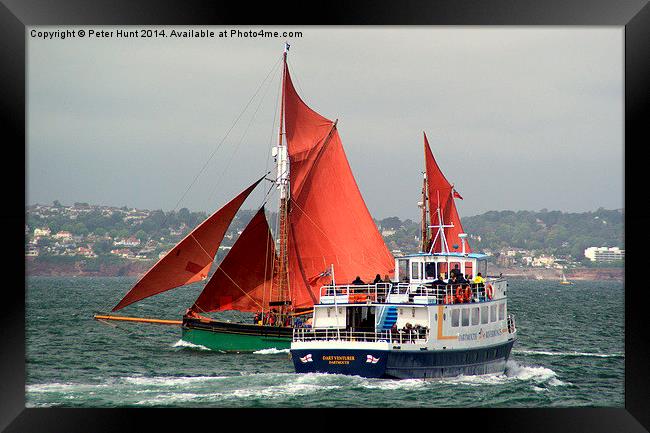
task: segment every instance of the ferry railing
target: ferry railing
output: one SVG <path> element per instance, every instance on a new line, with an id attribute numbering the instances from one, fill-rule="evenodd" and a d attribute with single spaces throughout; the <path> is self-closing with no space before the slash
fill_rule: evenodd
<path id="1" fill-rule="evenodd" d="M 320 295 L 321 303 L 355 303 L 376 302 L 380 303 L 393 302 L 398 299 L 397 303 L 417 303 L 416 297 L 423 299 L 425 303 L 446 304 L 453 304 L 473 302 L 482 302 L 492 300 L 495 295 L 495 285 L 503 280 L 498 279 L 479 283 L 452 283 L 436 285 L 431 283 L 390 283 L 384 282 L 375 284 L 355 285 L 328 285 L 320 287 Z M 393 296 L 391 301 L 391 295 L 399 295 Z"/>
<path id="2" fill-rule="evenodd" d="M 407 344 L 425 343 L 429 337 L 429 328 L 392 331 L 393 330 L 379 331 L 367 331 L 343 330 L 335 328 L 322 328 L 318 329 L 310 328 L 294 328 L 293 333 L 293 341 L 299 342 L 314 341 L 344 341 L 367 342 L 379 342 Z"/>
<path id="3" fill-rule="evenodd" d="M 383 302 L 389 293 L 392 293 L 400 289 L 395 287 L 392 283 L 382 282 L 374 284 L 354 285 L 353 284 L 343 285 L 328 285 L 320 287 L 320 295 L 321 301 L 325 298 L 329 303 L 333 303 L 335 296 L 337 300 L 342 297 L 347 299 L 350 302 L 364 302 L 369 301 Z"/>

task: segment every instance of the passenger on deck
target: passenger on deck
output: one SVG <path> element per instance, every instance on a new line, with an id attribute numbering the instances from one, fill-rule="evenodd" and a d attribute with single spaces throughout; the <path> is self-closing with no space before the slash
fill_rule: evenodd
<path id="1" fill-rule="evenodd" d="M 355 280 L 351 283 L 354 285 L 365 285 L 366 283 L 361 280 L 360 277 L 361 276 L 357 276 Z"/>
<path id="2" fill-rule="evenodd" d="M 376 274 L 376 276 L 372 284 L 377 284 L 382 282 L 382 280 L 380 274 Z"/>
<path id="3" fill-rule="evenodd" d="M 480 271 L 473 280 L 473 283 L 480 285 L 484 284 L 485 282 L 484 277 L 483 279 L 482 275 Z"/>
<path id="4" fill-rule="evenodd" d="M 391 283 L 391 281 L 388 275 L 386 275 L 388 274 L 384 275 L 384 279 L 381 281 L 384 283 Z"/>
<path id="5" fill-rule="evenodd" d="M 258 325 L 261 317 L 261 313 L 259 312 L 257 312 L 254 317 L 253 319 L 253 323 Z"/>
<path id="6" fill-rule="evenodd" d="M 301 318 L 300 317 L 296 317 L 294 321 L 294 327 L 299 328 L 301 327 L 303 323 Z"/>

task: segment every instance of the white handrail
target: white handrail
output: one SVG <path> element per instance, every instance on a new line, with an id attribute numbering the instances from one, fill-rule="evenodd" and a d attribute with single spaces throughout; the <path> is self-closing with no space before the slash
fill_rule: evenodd
<path id="1" fill-rule="evenodd" d="M 293 333 L 293 341 L 304 341 L 321 340 L 328 341 L 332 340 L 343 341 L 356 341 L 377 342 L 381 341 L 390 342 L 394 342 L 393 335 L 391 330 L 370 332 L 364 331 L 337 330 L 336 334 L 332 333 L 335 329 L 325 328 L 321 329 L 305 328 L 294 328 Z M 407 332 L 401 331 L 398 338 L 400 344 L 427 341 L 429 337 L 429 329 L 423 330 L 423 333 L 414 333 L 412 329 Z"/>

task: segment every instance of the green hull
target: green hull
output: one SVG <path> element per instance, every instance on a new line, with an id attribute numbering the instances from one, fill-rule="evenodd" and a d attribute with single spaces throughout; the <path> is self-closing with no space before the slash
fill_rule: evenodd
<path id="1" fill-rule="evenodd" d="M 255 335 L 251 333 L 243 333 L 231 330 L 225 331 L 214 329 L 198 329 L 191 327 L 183 326 L 182 331 L 182 340 L 196 345 L 200 345 L 215 351 L 234 352 L 253 352 L 265 349 L 289 349 L 292 338 L 289 336 Z"/>

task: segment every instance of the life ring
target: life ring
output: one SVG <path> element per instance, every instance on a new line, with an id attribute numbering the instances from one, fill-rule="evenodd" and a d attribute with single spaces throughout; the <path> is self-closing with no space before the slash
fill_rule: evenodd
<path id="1" fill-rule="evenodd" d="M 487 284 L 486 289 L 486 294 L 487 298 L 491 300 L 493 297 L 493 287 L 491 284 Z"/>
<path id="2" fill-rule="evenodd" d="M 465 302 L 464 299 L 464 292 L 461 285 L 457 287 L 455 298 L 456 296 L 456 301 L 457 303 L 461 303 Z"/>
<path id="3" fill-rule="evenodd" d="M 444 304 L 452 304 L 453 302 L 453 296 L 449 294 L 446 294 L 444 298 Z"/>
<path id="4" fill-rule="evenodd" d="M 472 293 L 471 289 L 469 285 L 467 285 L 466 287 L 465 285 L 464 296 L 465 302 L 470 302 L 472 297 Z"/>

